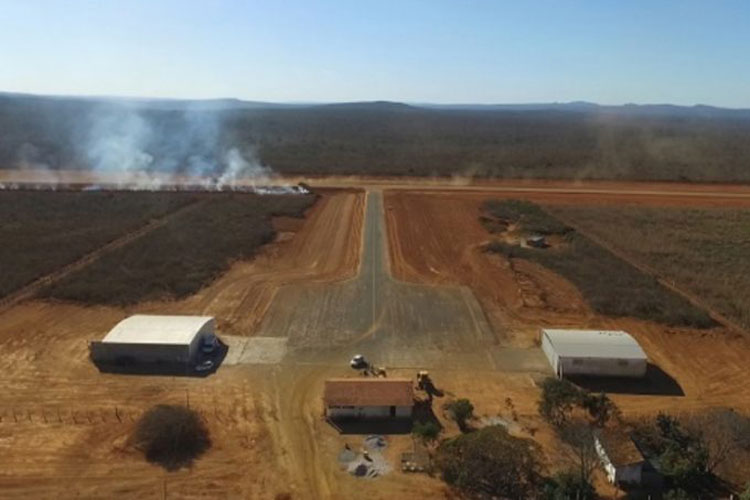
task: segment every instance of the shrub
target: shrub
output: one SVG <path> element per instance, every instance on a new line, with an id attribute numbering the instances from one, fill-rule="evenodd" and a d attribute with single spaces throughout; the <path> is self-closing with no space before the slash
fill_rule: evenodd
<path id="1" fill-rule="evenodd" d="M 182 406 L 170 405 L 158 405 L 148 410 L 137 422 L 133 439 L 135 446 L 143 451 L 148 461 L 160 465 L 171 472 L 185 466 L 190 466 L 192 462 L 207 450 L 211 444 L 208 431 L 201 417 L 194 411 Z"/>
<path id="2" fill-rule="evenodd" d="M 711 489 L 714 485 L 714 478 L 708 468 L 709 454 L 706 445 L 699 434 L 694 434 L 685 430 L 678 419 L 666 414 L 660 413 L 655 420 L 637 432 L 638 441 L 648 454 L 658 456 L 659 470 L 665 477 L 668 485 L 674 489 L 682 489 L 688 492 L 703 492 Z"/>
<path id="3" fill-rule="evenodd" d="M 468 429 L 467 424 L 468 420 L 472 419 L 474 415 L 473 414 L 474 408 L 471 402 L 467 399 L 459 399 L 450 403 L 446 407 L 451 413 L 454 419 L 457 423 L 460 429 L 465 432 Z"/>
<path id="4" fill-rule="evenodd" d="M 592 500 L 596 497 L 594 488 L 591 484 L 581 479 L 579 474 L 572 472 L 562 472 L 545 482 L 541 497 L 544 500 L 568 500 L 572 499 L 587 500 Z"/>
<path id="5" fill-rule="evenodd" d="M 441 429 L 439 424 L 432 420 L 424 422 L 415 422 L 413 427 L 412 432 L 415 436 L 421 438 L 425 442 L 431 442 L 435 441 L 438 437 L 440 433 Z"/>
<path id="6" fill-rule="evenodd" d="M 563 425 L 567 420 L 575 405 L 579 404 L 583 397 L 583 392 L 576 386 L 567 380 L 549 377 L 544 380 L 542 387 L 542 395 L 538 405 L 539 412 L 546 421 L 558 427 Z"/>
<path id="7" fill-rule="evenodd" d="M 582 396 L 581 405 L 587 411 L 593 420 L 595 425 L 602 427 L 613 417 L 619 416 L 619 410 L 617 407 L 606 394 L 602 392 L 603 393 L 593 394 L 587 393 Z"/>
<path id="8" fill-rule="evenodd" d="M 442 442 L 437 451 L 436 463 L 447 483 L 467 492 L 506 498 L 531 498 L 537 490 L 540 482 L 539 447 L 533 440 L 512 437 L 503 426 L 491 426 Z"/>

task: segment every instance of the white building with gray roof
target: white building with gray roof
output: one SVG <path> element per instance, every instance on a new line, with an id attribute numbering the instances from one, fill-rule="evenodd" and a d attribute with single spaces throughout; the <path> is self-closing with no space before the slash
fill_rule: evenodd
<path id="1" fill-rule="evenodd" d="M 625 331 L 599 330 L 546 329 L 541 329 L 540 337 L 542 349 L 558 377 L 575 375 L 625 377 L 643 377 L 646 373 L 648 362 L 646 354 L 636 340 Z"/>
<path id="2" fill-rule="evenodd" d="M 165 315 L 133 315 L 121 321 L 100 341 L 91 342 L 90 346 L 92 359 L 97 362 L 123 365 L 149 363 L 183 364 L 187 366 L 195 360 L 202 344 L 215 342 L 215 319 L 209 316 Z"/>

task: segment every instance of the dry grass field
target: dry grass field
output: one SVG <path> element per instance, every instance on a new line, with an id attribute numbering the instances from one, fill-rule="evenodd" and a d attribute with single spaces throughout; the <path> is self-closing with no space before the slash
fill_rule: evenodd
<path id="1" fill-rule="evenodd" d="M 159 218 L 193 201 L 193 196 L 181 193 L 48 192 L 0 191 L 0 266 L 3 272 L 0 288 L 1 297 L 105 244 L 123 234 L 143 226 L 153 218 Z"/>
<path id="2" fill-rule="evenodd" d="M 553 210 L 588 232 L 602 238 L 639 262 L 648 266 L 661 277 L 694 294 L 713 309 L 734 320 L 745 328 L 750 328 L 750 210 L 727 208 L 625 207 L 590 208 L 569 206 L 557 207 Z"/>
<path id="3" fill-rule="evenodd" d="M 705 330 L 669 326 L 630 317 L 611 318 L 596 313 L 574 283 L 533 262 L 485 252 L 482 247 L 493 238 L 480 223 L 483 201 L 493 197 L 523 197 L 559 208 L 583 204 L 602 207 L 632 202 L 642 207 L 750 202 L 750 196 L 722 197 L 706 186 L 615 186 L 581 195 L 586 186 L 521 192 L 491 188 L 455 189 L 390 185 L 390 189 L 341 178 L 334 182 L 368 189 L 325 189 L 303 218 L 276 217 L 271 220 L 277 236 L 250 258 L 236 260 L 217 279 L 180 299 L 158 297 L 127 305 L 89 305 L 33 299 L 0 312 L 0 346 L 4 361 L 4 389 L 0 395 L 0 492 L 4 498 L 410 498 L 457 498 L 437 477 L 393 471 L 374 480 L 357 479 L 341 469 L 336 459 L 345 444 L 360 446 L 362 435 L 341 435 L 322 418 L 322 386 L 327 377 L 353 375 L 346 361 L 353 353 L 362 351 L 388 368 L 389 375 L 413 377 L 417 369 L 426 367 L 446 397 L 436 400 L 435 413 L 448 436 L 459 431 L 440 406 L 451 398 L 469 397 L 479 418 L 512 418 L 504 400 L 511 398 L 518 418 L 515 432 L 541 443 L 545 467 L 551 472 L 570 465 L 564 446 L 537 414 L 538 384 L 549 372 L 536 346 L 539 326 L 627 329 L 639 340 L 651 361 L 678 384 L 681 394 L 611 393 L 626 418 L 636 418 L 663 410 L 694 412 L 723 405 L 750 412 L 750 387 L 745 383 L 750 340 L 721 326 Z M 215 315 L 219 334 L 231 346 L 227 362 L 208 378 L 113 375 L 98 372 L 88 359 L 87 340 L 99 339 L 120 320 L 133 313 Z M 148 463 L 126 441 L 139 415 L 157 403 L 188 403 L 206 419 L 213 445 L 191 468 L 171 473 Z M 397 467 L 399 454 L 411 447 L 410 435 L 389 435 L 386 458 Z M 619 495 L 598 474 L 595 483 L 604 499 Z M 262 352 L 268 345 L 280 348 L 277 359 Z"/>
<path id="4" fill-rule="evenodd" d="M 272 216 L 300 217 L 315 200 L 315 196 L 262 196 L 247 194 L 218 193 L 201 196 L 205 201 L 199 209 L 182 213 L 146 236 L 105 255 L 83 269 L 66 277 L 41 292 L 40 296 L 92 304 L 132 304 L 150 299 L 175 297 L 182 298 L 194 293 L 215 279 L 227 269 L 232 261 L 252 258 L 261 246 L 271 241 L 276 234 L 271 221 Z M 172 193 L 179 199 L 182 193 Z"/>
<path id="5" fill-rule="evenodd" d="M 655 279 L 564 224 L 535 204 L 513 200 L 501 201 L 494 200 L 483 205 L 483 211 L 493 218 L 502 217 L 527 235 L 538 233 L 549 235 L 546 241 L 558 243 L 542 249 L 496 239 L 485 247 L 487 251 L 504 255 L 508 260 L 521 259 L 537 263 L 571 281 L 582 293 L 587 303 L 599 314 L 616 317 L 629 316 L 658 322 L 668 325 L 707 328 L 717 325 L 705 311 L 691 304 L 688 300 L 663 286 Z"/>

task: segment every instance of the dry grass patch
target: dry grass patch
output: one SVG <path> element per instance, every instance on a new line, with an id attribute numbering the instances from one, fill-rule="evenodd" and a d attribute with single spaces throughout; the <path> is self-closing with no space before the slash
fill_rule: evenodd
<path id="1" fill-rule="evenodd" d="M 638 207 L 634 206 L 606 207 L 558 206 L 551 209 L 638 261 L 654 269 L 662 276 L 698 297 L 713 309 L 746 327 L 750 327 L 750 230 L 750 210 L 717 208 Z"/>

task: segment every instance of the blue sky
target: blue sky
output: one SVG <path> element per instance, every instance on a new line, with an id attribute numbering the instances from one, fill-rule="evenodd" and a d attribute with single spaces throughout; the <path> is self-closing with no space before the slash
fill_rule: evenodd
<path id="1" fill-rule="evenodd" d="M 0 90 L 52 94 L 83 94 L 194 98 L 233 97 L 252 100 L 287 101 L 341 101 L 382 99 L 412 102 L 465 103 L 510 103 L 585 100 L 607 104 L 640 103 L 710 104 L 733 107 L 750 107 L 750 1 L 712 0 L 469 1 L 324 1 L 138 0 L 100 1 L 0 0 Z"/>

